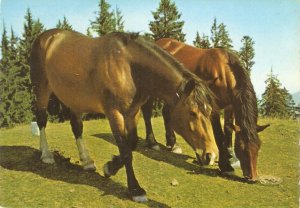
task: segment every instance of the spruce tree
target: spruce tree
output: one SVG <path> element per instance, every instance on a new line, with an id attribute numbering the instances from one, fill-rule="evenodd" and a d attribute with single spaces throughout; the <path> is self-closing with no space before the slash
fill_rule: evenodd
<path id="1" fill-rule="evenodd" d="M 230 50 L 233 48 L 232 43 L 232 41 L 230 37 L 229 38 L 229 33 L 227 29 L 226 30 L 226 26 L 224 23 L 220 23 L 218 26 L 217 21 L 215 17 L 214 20 L 211 30 L 211 39 L 212 45 L 214 48 L 219 47 L 225 48 Z"/>
<path id="2" fill-rule="evenodd" d="M 274 117 L 283 118 L 290 117 L 294 115 L 294 107 L 295 103 L 293 102 L 292 97 L 285 88 L 281 88 L 281 84 L 279 80 L 276 75 L 273 74 L 273 70 L 271 68 L 271 71 L 266 81 L 265 80 L 266 86 L 265 92 L 262 94 L 262 98 L 260 102 L 260 112 L 263 116 Z"/>
<path id="3" fill-rule="evenodd" d="M 158 9 L 152 13 L 154 20 L 149 23 L 150 30 L 152 33 L 154 40 L 157 40 L 163 38 L 173 38 L 182 42 L 186 41 L 185 40 L 185 35 L 182 31 L 184 23 L 184 21 L 180 21 L 181 15 L 181 13 L 179 13 L 175 3 L 169 0 L 161 0 Z"/>
<path id="4" fill-rule="evenodd" d="M 124 22 L 122 14 L 118 7 L 116 7 L 116 9 L 114 13 L 114 31 L 119 32 L 124 32 Z"/>
<path id="5" fill-rule="evenodd" d="M 201 38 L 198 31 L 197 31 L 195 39 L 193 42 L 193 45 L 196 47 L 200 48 L 207 49 L 211 47 L 210 44 L 208 36 L 207 37 L 204 33 Z"/>
<path id="6" fill-rule="evenodd" d="M 241 41 L 243 45 L 242 46 L 239 52 L 240 59 L 243 66 L 247 71 L 249 74 L 250 76 L 251 74 L 252 67 L 255 63 L 253 59 L 255 55 L 254 49 L 254 45 L 255 43 L 252 39 L 252 38 L 248 36 L 244 36 Z"/>
<path id="7" fill-rule="evenodd" d="M 99 7 L 99 12 L 95 13 L 98 15 L 95 20 L 91 22 L 91 27 L 96 33 L 97 31 L 98 36 L 102 36 L 108 33 L 115 31 L 116 21 L 114 17 L 114 12 L 109 11 L 110 7 L 110 5 L 104 0 L 100 0 Z"/>
<path id="8" fill-rule="evenodd" d="M 12 104 L 9 109 L 13 112 L 13 122 L 18 123 L 30 122 L 33 117 L 32 111 L 33 101 L 32 90 L 30 78 L 29 58 L 33 42 L 40 33 L 44 31 L 44 27 L 42 23 L 38 20 L 33 20 L 32 15 L 28 8 L 25 16 L 24 31 L 18 45 L 18 55 L 16 59 L 17 62 L 11 70 L 14 75 L 14 80 L 12 92 Z"/>
<path id="9" fill-rule="evenodd" d="M 56 26 L 56 28 L 62 29 L 70 31 L 73 31 L 73 29 L 72 25 L 70 25 L 66 17 L 64 15 L 62 22 L 60 19 L 58 22 Z"/>

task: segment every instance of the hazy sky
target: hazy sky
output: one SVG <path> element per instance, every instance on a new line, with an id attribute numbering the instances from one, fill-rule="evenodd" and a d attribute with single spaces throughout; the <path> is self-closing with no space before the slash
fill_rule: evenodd
<path id="1" fill-rule="evenodd" d="M 187 43 L 191 44 L 195 37 L 197 31 L 210 36 L 210 30 L 215 16 L 218 23 L 223 22 L 227 27 L 235 49 L 239 50 L 241 46 L 241 40 L 244 35 L 249 35 L 255 42 L 255 65 L 253 66 L 251 78 L 257 93 L 260 97 L 265 88 L 265 81 L 272 66 L 274 72 L 278 77 L 282 84 L 292 93 L 300 90 L 300 0 L 175 0 L 178 9 L 182 14 L 182 18 L 185 22 L 183 30 L 186 35 Z M 24 16 L 27 8 L 30 8 L 34 18 L 39 18 L 42 23 L 49 29 L 55 27 L 59 19 L 66 17 L 75 30 L 85 33 L 90 21 L 95 19 L 95 13 L 98 9 L 99 0 L 1 0 L 1 19 L 9 30 L 11 26 L 20 38 L 23 31 Z M 134 32 L 149 32 L 149 21 L 153 20 L 151 11 L 155 11 L 158 7 L 160 0 L 107 0 L 112 9 L 119 8 L 122 12 L 125 23 L 125 29 Z M 1 34 L 3 28 L 1 23 Z"/>

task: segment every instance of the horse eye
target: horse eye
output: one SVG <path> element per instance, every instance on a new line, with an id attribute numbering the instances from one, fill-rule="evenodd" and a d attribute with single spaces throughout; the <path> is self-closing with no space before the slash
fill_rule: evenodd
<path id="1" fill-rule="evenodd" d="M 197 118 L 197 113 L 193 111 L 190 111 L 190 116 L 196 118 Z"/>

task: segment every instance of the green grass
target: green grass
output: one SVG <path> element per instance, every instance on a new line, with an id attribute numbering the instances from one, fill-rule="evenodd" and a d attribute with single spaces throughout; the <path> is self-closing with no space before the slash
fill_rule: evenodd
<path id="1" fill-rule="evenodd" d="M 145 144 L 143 138 L 139 142 L 138 148 L 134 155 L 133 163 L 136 175 L 141 185 L 147 192 L 149 202 L 143 204 L 134 202 L 129 199 L 127 193 L 126 177 L 124 168 L 119 171 L 117 175 L 107 179 L 103 177 L 102 167 L 110 159 L 113 154 L 118 154 L 107 120 L 91 121 L 84 122 L 84 138 L 92 157 L 95 161 L 97 168 L 97 172 L 87 172 L 82 170 L 78 160 L 78 154 L 69 123 L 57 124 L 48 124 L 46 131 L 51 150 L 55 152 L 56 165 L 50 165 L 42 164 L 39 159 L 39 138 L 31 135 L 30 126 L 26 125 L 19 126 L 12 129 L 0 129 L 0 206 L 7 207 L 124 207 L 243 207 L 298 207 L 298 195 L 299 147 L 298 143 L 299 131 L 299 126 L 296 121 L 263 119 L 258 122 L 262 124 L 271 123 L 270 127 L 260 134 L 262 142 L 262 148 L 259 155 L 258 170 L 259 175 L 273 175 L 282 178 L 283 182 L 278 185 L 247 184 L 236 180 L 222 177 L 218 174 L 217 167 L 213 167 L 205 169 L 193 164 L 194 154 L 190 147 L 179 137 L 178 141 L 183 149 L 184 155 L 175 155 L 164 149 L 160 153 L 143 148 Z M 155 118 L 153 122 L 157 139 L 161 144 L 165 144 L 162 118 Z M 139 132 L 140 137 L 145 137 L 144 125 L 140 119 Z M 173 177 L 179 182 L 179 186 L 170 186 Z M 239 169 L 235 171 L 238 176 L 243 175 Z"/>

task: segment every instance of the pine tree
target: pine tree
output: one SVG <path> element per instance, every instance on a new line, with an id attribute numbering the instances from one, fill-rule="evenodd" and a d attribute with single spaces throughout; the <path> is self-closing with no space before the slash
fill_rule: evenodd
<path id="1" fill-rule="evenodd" d="M 11 114 L 11 118 L 14 123 L 19 123 L 30 122 L 33 117 L 32 111 L 33 101 L 32 90 L 29 72 L 30 70 L 29 64 L 28 62 L 32 44 L 37 35 L 41 33 L 44 29 L 42 24 L 38 19 L 37 21 L 33 20 L 32 15 L 28 8 L 25 16 L 24 31 L 18 45 L 17 49 L 18 53 L 15 58 L 15 62 L 10 69 L 10 74 L 13 78 L 13 83 L 10 84 L 10 88 L 11 98 L 10 97 L 11 104 L 10 108 Z"/>
<path id="2" fill-rule="evenodd" d="M 255 62 L 253 61 L 254 55 L 255 57 L 254 46 L 255 42 L 253 41 L 251 37 L 247 36 L 244 36 L 241 41 L 243 45 L 240 50 L 239 53 L 240 59 L 242 64 L 249 74 L 250 76 L 251 74 L 252 66 L 253 66 Z"/>
<path id="3" fill-rule="evenodd" d="M 198 31 L 197 31 L 195 40 L 193 41 L 193 45 L 196 47 L 200 48 L 207 49 L 211 47 L 210 44 L 208 36 L 207 37 L 204 33 L 201 38 Z"/>
<path id="4" fill-rule="evenodd" d="M 232 43 L 232 41 L 229 36 L 229 32 L 227 31 L 226 26 L 224 23 L 220 23 L 218 26 L 217 21 L 215 17 L 214 20 L 211 30 L 211 39 L 212 45 L 214 48 L 219 47 L 225 48 L 230 50 L 233 48 Z"/>
<path id="5" fill-rule="evenodd" d="M 64 15 L 62 23 L 60 20 L 59 20 L 56 26 L 56 28 L 62 29 L 66 30 L 73 31 L 73 28 L 69 23 L 66 17 Z"/>
<path id="6" fill-rule="evenodd" d="M 158 9 L 154 12 L 152 12 L 153 17 L 155 21 L 150 21 L 149 26 L 152 33 L 154 39 L 157 40 L 163 38 L 173 38 L 183 42 L 185 41 L 185 35 L 182 31 L 184 23 L 184 21 L 180 21 L 181 15 L 181 13 L 179 13 L 177 8 L 174 2 L 172 2 L 169 0 L 161 0 Z"/>
<path id="7" fill-rule="evenodd" d="M 122 14 L 118 7 L 116 7 L 116 9 L 114 13 L 114 31 L 119 32 L 124 32 L 124 22 Z"/>
<path id="8" fill-rule="evenodd" d="M 3 30 L 1 42 L 1 51 L 0 70 L 0 120 L 0 127 L 6 126 L 10 126 L 9 117 L 7 117 L 7 110 L 9 105 L 8 94 L 8 85 L 9 59 L 9 42 L 5 25 L 3 23 Z"/>
<path id="9" fill-rule="evenodd" d="M 216 18 L 214 18 L 212 27 L 211 28 L 211 40 L 213 48 L 220 47 L 220 35 L 218 29 L 217 21 Z"/>
<path id="10" fill-rule="evenodd" d="M 260 102 L 260 112 L 263 116 L 274 117 L 284 118 L 294 116 L 295 112 L 294 111 L 295 104 L 293 100 L 292 101 L 292 97 L 285 88 L 281 88 L 281 84 L 279 80 L 276 75 L 273 74 L 273 70 L 271 68 L 271 71 L 266 81 L 265 80 L 266 86 L 265 92 L 262 94 L 262 98 Z"/>
<path id="11" fill-rule="evenodd" d="M 102 36 L 108 33 L 115 31 L 116 21 L 114 18 L 114 12 L 109 11 L 110 7 L 110 5 L 104 0 L 100 0 L 99 6 L 99 10 L 100 10 L 97 14 L 96 20 L 91 22 L 91 27 L 96 33 L 97 31 L 98 36 Z"/>

